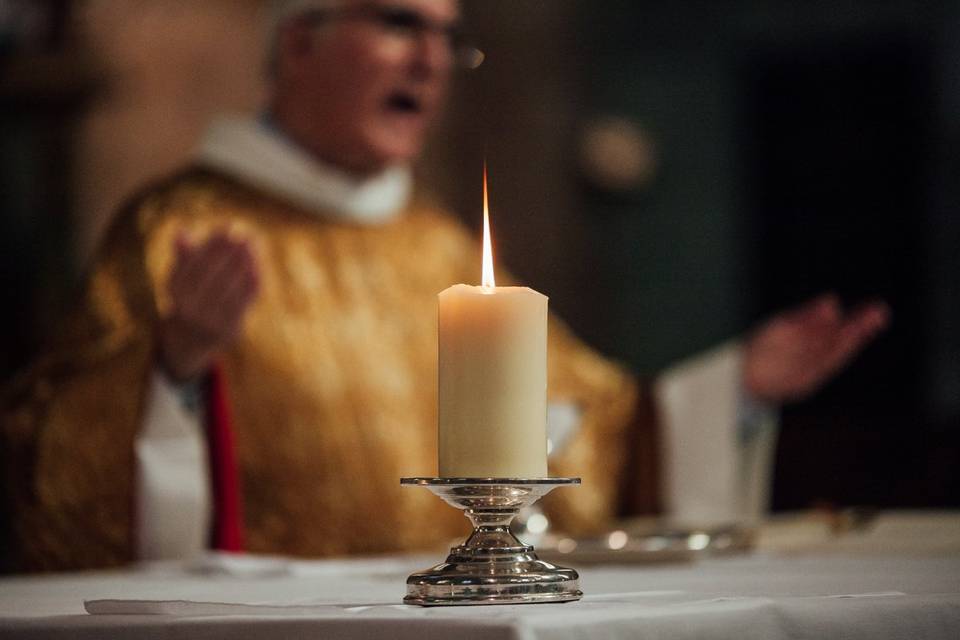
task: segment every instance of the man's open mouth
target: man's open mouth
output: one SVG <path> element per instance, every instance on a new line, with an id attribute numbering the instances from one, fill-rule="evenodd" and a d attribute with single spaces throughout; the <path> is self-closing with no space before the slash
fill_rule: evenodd
<path id="1" fill-rule="evenodd" d="M 395 92 L 388 97 L 386 105 L 390 111 L 398 113 L 411 114 L 419 114 L 422 110 L 422 106 L 420 100 L 411 94 L 404 92 Z"/>

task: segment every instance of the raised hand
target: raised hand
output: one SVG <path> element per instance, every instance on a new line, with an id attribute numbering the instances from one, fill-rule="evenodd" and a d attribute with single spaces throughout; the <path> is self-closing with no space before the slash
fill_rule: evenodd
<path id="1" fill-rule="evenodd" d="M 777 315 L 759 327 L 750 338 L 746 346 L 743 376 L 746 390 L 758 399 L 776 403 L 802 399 L 815 391 L 842 369 L 880 332 L 889 324 L 890 309 L 884 302 L 874 302 L 851 312 L 844 312 L 836 295 L 826 294 L 807 302 L 797 308 Z"/>
<path id="2" fill-rule="evenodd" d="M 199 245 L 193 245 L 181 234 L 175 241 L 175 262 L 168 284 L 171 306 L 170 312 L 160 323 L 158 340 L 160 363 L 172 379 L 186 381 L 207 370 L 218 353 L 229 345 L 239 333 L 245 312 L 254 300 L 259 288 L 258 272 L 253 253 L 247 242 L 233 239 L 224 231 L 217 231 Z"/>

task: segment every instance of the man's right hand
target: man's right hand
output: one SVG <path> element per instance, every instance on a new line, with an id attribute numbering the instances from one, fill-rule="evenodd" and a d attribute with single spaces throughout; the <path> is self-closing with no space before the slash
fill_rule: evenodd
<path id="1" fill-rule="evenodd" d="M 177 381 L 187 381 L 207 371 L 217 354 L 231 343 L 239 333 L 245 312 L 254 300 L 259 288 L 258 271 L 252 250 L 246 241 L 233 239 L 224 231 L 217 231 L 201 243 L 193 246 L 183 234 L 175 240 L 175 262 L 168 285 L 171 307 L 169 314 L 161 321 L 159 329 L 159 353 L 160 363 L 171 378 Z"/>

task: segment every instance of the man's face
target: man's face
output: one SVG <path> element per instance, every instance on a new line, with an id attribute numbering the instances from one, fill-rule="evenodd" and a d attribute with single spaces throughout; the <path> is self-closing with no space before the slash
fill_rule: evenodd
<path id="1" fill-rule="evenodd" d="M 280 123 L 300 142 L 324 160 L 360 173 L 378 170 L 389 164 L 412 160 L 422 148 L 426 132 L 442 107 L 454 57 L 447 31 L 456 24 L 460 14 L 455 0 L 355 0 L 333 5 L 331 10 L 291 21 L 281 32 L 278 48 L 277 84 L 274 108 Z"/>

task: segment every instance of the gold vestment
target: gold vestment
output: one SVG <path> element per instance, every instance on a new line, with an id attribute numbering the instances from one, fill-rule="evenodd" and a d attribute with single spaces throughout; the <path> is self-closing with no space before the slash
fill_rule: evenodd
<path id="1" fill-rule="evenodd" d="M 222 359 L 233 417 L 244 504 L 245 544 L 247 551 L 312 556 L 399 551 L 443 543 L 467 531 L 467 519 L 426 491 L 400 487 L 399 477 L 436 474 L 436 430 L 437 293 L 453 283 L 477 281 L 480 265 L 479 244 L 445 212 L 417 198 L 400 217 L 378 226 L 338 223 L 295 207 L 209 169 L 192 168 L 148 190 L 120 213 L 98 254 L 82 304 L 50 351 L 9 392 L 2 433 L 11 530 L 20 569 L 72 569 L 115 565 L 133 560 L 134 440 L 141 422 L 148 380 L 154 367 L 155 326 L 169 304 L 164 287 L 172 263 L 174 238 L 182 230 L 197 238 L 223 227 L 251 241 L 260 273 L 260 291 L 245 320 L 242 335 Z M 575 532 L 600 526 L 615 515 L 629 454 L 627 428 L 637 402 L 637 386 L 626 373 L 585 347 L 557 319 L 551 319 L 549 338 L 549 397 L 575 403 L 582 411 L 581 430 L 550 463 L 550 475 L 583 477 L 583 486 L 555 492 L 544 504 L 561 526 Z"/>

